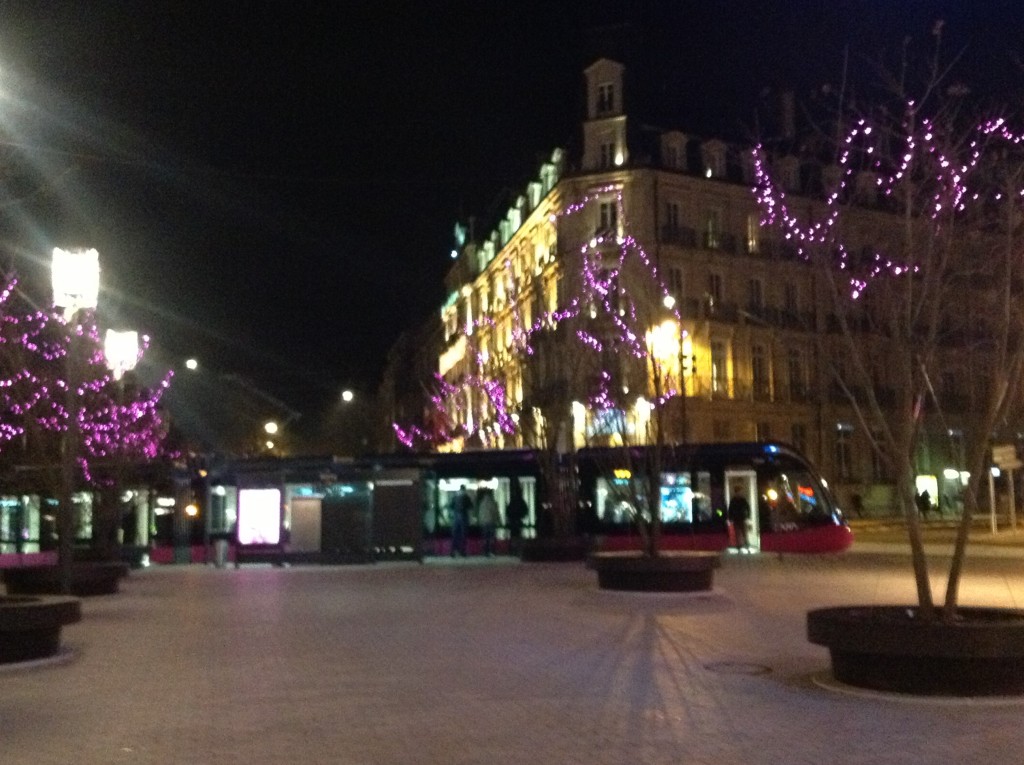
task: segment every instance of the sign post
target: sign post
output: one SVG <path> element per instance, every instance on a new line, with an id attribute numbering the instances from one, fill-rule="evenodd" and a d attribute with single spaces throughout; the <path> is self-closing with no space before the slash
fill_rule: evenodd
<path id="1" fill-rule="evenodd" d="M 1014 475 L 1014 470 L 1024 467 L 1024 463 L 1018 458 L 1015 444 L 992 445 L 992 461 L 999 469 L 1007 472 L 1009 509 L 1009 525 L 1012 530 L 1016 530 L 1016 509 Z M 992 496 L 992 532 L 996 532 L 994 490 L 993 480 L 990 476 L 990 492 Z"/>

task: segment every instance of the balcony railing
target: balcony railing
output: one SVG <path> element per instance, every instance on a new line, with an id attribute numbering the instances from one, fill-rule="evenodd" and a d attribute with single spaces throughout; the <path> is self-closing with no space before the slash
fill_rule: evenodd
<path id="1" fill-rule="evenodd" d="M 661 244 L 673 244 L 693 248 L 697 247 L 697 237 L 696 232 L 693 228 L 668 225 L 661 226 L 660 237 Z"/>
<path id="2" fill-rule="evenodd" d="M 735 235 L 730 233 L 716 232 L 703 232 L 701 239 L 701 244 L 704 249 L 722 251 L 731 254 L 735 254 L 737 250 L 737 241 Z"/>

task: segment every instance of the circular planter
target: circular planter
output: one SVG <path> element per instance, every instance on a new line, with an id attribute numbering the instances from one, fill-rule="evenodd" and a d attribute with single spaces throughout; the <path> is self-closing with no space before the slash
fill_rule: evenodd
<path id="1" fill-rule="evenodd" d="M 588 559 L 589 567 L 597 572 L 600 589 L 657 592 L 683 592 L 706 591 L 712 589 L 714 569 L 721 565 L 719 552 L 699 551 L 675 551 L 663 552 L 653 557 L 644 557 L 639 552 L 594 552 Z"/>
<path id="2" fill-rule="evenodd" d="M 36 660 L 55 655 L 59 651 L 61 629 L 64 625 L 78 622 L 81 618 L 80 600 L 74 597 L 52 596 L 0 596 L 0 664 Z"/>
<path id="3" fill-rule="evenodd" d="M 1024 611 L 1008 609 L 971 607 L 959 608 L 955 622 L 923 621 L 916 606 L 852 606 L 813 610 L 807 614 L 807 631 L 809 642 L 829 648 L 833 677 L 842 683 L 872 690 L 922 695 L 939 695 L 963 697 L 1024 694 Z"/>
<path id="4" fill-rule="evenodd" d="M 545 537 L 539 538 L 522 539 L 520 543 L 520 559 L 527 562 L 579 562 L 587 559 L 588 549 L 587 540 L 576 537 L 560 538 Z"/>
<path id="5" fill-rule="evenodd" d="M 119 581 L 129 573 L 129 565 L 122 562 L 75 562 L 72 567 L 71 594 L 80 597 L 117 593 L 119 586 Z M 8 594 L 17 595 L 61 594 L 61 584 L 60 567 L 55 565 L 41 565 L 10 568 L 3 570 L 3 578 Z"/>

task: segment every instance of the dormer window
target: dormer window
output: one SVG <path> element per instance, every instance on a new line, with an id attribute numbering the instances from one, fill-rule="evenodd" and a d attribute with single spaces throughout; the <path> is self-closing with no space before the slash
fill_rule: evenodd
<path id="1" fill-rule="evenodd" d="M 838 192 L 840 186 L 843 180 L 843 169 L 837 165 L 827 165 L 822 171 L 822 176 L 825 195 L 831 195 Z"/>
<path id="2" fill-rule="evenodd" d="M 702 157 L 704 164 L 704 173 L 706 178 L 724 178 L 726 175 L 726 148 L 725 144 L 716 140 L 706 142 L 702 148 Z"/>
<path id="3" fill-rule="evenodd" d="M 527 195 L 530 210 L 536 209 L 542 197 L 542 188 L 541 183 L 534 181 L 529 184 L 527 188 Z"/>
<path id="4" fill-rule="evenodd" d="M 796 157 L 788 156 L 781 159 L 777 162 L 777 173 L 779 182 L 784 190 L 792 192 L 799 192 L 800 182 L 799 162 Z"/>
<path id="5" fill-rule="evenodd" d="M 741 155 L 741 171 L 744 184 L 752 184 L 756 182 L 755 158 L 752 152 L 748 151 L 744 151 Z"/>
<path id="6" fill-rule="evenodd" d="M 685 170 L 687 166 L 686 148 L 687 140 L 685 135 L 677 131 L 670 131 L 663 134 L 660 139 L 662 164 L 668 169 Z"/>
<path id="7" fill-rule="evenodd" d="M 855 182 L 857 199 L 860 203 L 871 205 L 877 203 L 878 191 L 878 178 L 876 174 L 868 170 L 863 170 L 857 173 Z"/>

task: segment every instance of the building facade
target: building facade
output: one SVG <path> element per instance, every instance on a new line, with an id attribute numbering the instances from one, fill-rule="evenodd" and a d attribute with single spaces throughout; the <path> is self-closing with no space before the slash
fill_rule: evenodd
<path id="1" fill-rule="evenodd" d="M 719 442 L 777 439 L 791 443 L 820 467 L 846 508 L 856 501 L 870 512 L 888 512 L 893 506 L 893 477 L 869 439 L 871 424 L 859 419 L 849 400 L 858 393 L 845 383 L 839 324 L 818 272 L 799 254 L 797 246 L 765 225 L 754 193 L 755 156 L 749 147 L 649 127 L 626 112 L 624 65 L 602 58 L 585 69 L 586 108 L 578 157 L 557 148 L 487 236 L 462 240 L 446 282 L 448 299 L 439 312 L 444 344 L 438 359 L 439 384 L 426 424 L 439 450 L 527 447 L 558 449 L 650 438 L 652 411 L 659 419 L 659 437 L 668 441 Z M 965 423 L 979 403 L 968 379 L 952 374 L 936 383 L 955 389 L 960 406 L 929 425 L 918 459 L 918 487 L 927 488 L 935 504 L 953 509 L 961 493 Z M 856 213 L 846 231 L 850 241 L 872 246 L 899 235 L 900 221 L 874 199 L 877 183 L 866 170 L 855 178 Z M 772 173 L 791 198 L 799 199 L 811 217 L 821 204 L 819 190 L 836 168 L 808 165 L 801 157 L 780 152 L 771 157 Z M 875 391 L 882 399 L 898 397 L 890 350 L 881 342 L 872 357 Z M 606 340 L 610 329 L 633 338 L 639 351 L 610 361 Z M 604 329 L 583 328 L 588 319 Z M 862 342 L 879 343 L 866 332 Z"/>

